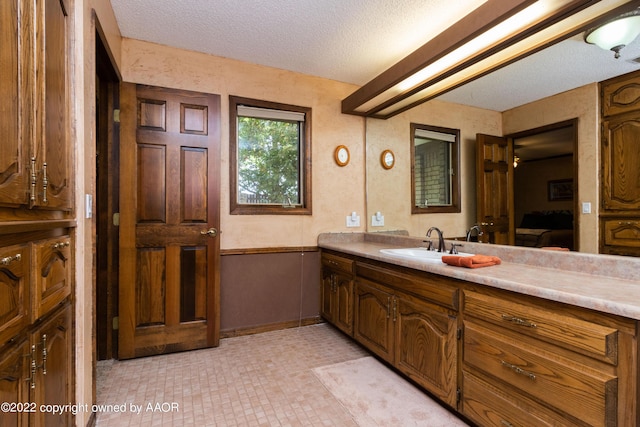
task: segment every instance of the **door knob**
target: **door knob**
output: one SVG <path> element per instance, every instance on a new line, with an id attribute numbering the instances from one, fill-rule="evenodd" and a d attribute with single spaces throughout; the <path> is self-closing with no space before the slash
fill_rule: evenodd
<path id="1" fill-rule="evenodd" d="M 201 231 L 200 234 L 204 236 L 205 235 L 209 237 L 216 237 L 218 232 L 217 229 L 213 228 L 211 228 L 205 231 Z"/>

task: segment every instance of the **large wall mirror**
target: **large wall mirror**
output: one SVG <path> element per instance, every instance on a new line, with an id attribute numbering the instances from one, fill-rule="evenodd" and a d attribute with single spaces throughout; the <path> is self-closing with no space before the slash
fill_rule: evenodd
<path id="1" fill-rule="evenodd" d="M 581 84 L 580 72 L 574 70 L 575 88 L 536 99 L 519 106 L 497 109 L 475 105 L 465 105 L 464 98 L 481 98 L 483 86 L 475 86 L 473 82 L 442 96 L 403 112 L 386 120 L 366 118 L 366 157 L 367 161 L 366 198 L 368 216 L 380 211 L 385 217 L 385 225 L 381 227 L 374 226 L 368 221 L 367 231 L 407 230 L 411 236 L 424 236 L 429 227 L 436 226 L 443 230 L 446 238 L 464 237 L 467 231 L 476 221 L 476 134 L 501 135 L 514 135 L 568 121 L 574 123 L 575 151 L 573 155 L 573 164 L 562 168 L 573 168 L 575 193 L 573 202 L 552 201 L 553 207 L 530 207 L 529 210 L 573 210 L 576 223 L 576 250 L 582 252 L 599 253 L 600 167 L 601 148 L 599 96 L 598 80 Z M 460 210 L 456 212 L 435 212 L 430 215 L 415 214 L 415 196 L 412 186 L 412 151 L 414 136 L 410 123 L 422 123 L 441 128 L 459 129 L 459 146 Z M 612 66 L 622 67 L 618 75 L 638 70 L 638 66 L 615 59 L 606 51 L 599 52 L 596 47 L 597 60 L 600 68 Z M 490 98 L 508 99 L 509 91 L 518 92 L 506 77 L 498 72 L 499 84 L 493 84 Z M 544 50 L 512 65 L 521 70 L 540 69 L 538 55 L 546 55 Z M 592 53 L 579 34 L 563 42 L 583 56 Z M 386 148 L 395 152 L 396 162 L 394 168 L 387 171 L 380 166 L 380 154 Z M 627 55 L 640 56 L 640 38 L 625 48 Z M 557 178 L 536 176 L 546 184 Z M 590 213 L 581 212 L 585 203 L 592 208 Z M 559 206 L 563 203 L 570 203 L 572 207 Z M 520 86 L 528 84 L 521 79 Z M 551 77 L 548 87 L 555 81 Z M 586 71 L 595 67 L 585 67 Z"/>
<path id="2" fill-rule="evenodd" d="M 447 128 L 411 123 L 411 140 L 410 144 L 412 164 L 411 182 L 412 186 L 412 214 L 431 213 L 460 212 L 459 190 L 460 186 L 459 161 L 459 146 L 460 130 Z"/>

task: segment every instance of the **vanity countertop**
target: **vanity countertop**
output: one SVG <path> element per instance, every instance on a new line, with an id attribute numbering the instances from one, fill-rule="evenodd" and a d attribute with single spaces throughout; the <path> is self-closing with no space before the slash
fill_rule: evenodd
<path id="1" fill-rule="evenodd" d="M 533 296 L 634 319 L 640 321 L 640 258 L 592 254 L 462 242 L 461 252 L 499 256 L 503 262 L 499 265 L 474 269 L 450 266 L 443 263 L 428 263 L 382 254 L 379 249 L 424 246 L 423 239 L 413 237 L 383 233 L 323 233 L 318 238 L 318 247 L 427 272 Z M 450 247 L 451 241 L 447 241 L 446 248 Z"/>

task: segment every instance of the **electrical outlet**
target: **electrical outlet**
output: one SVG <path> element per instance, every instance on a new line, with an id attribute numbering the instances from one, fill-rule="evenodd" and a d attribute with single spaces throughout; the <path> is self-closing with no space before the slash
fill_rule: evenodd
<path id="1" fill-rule="evenodd" d="M 590 214 L 591 212 L 591 203 L 589 202 L 583 202 L 582 205 L 582 213 L 585 214 Z"/>

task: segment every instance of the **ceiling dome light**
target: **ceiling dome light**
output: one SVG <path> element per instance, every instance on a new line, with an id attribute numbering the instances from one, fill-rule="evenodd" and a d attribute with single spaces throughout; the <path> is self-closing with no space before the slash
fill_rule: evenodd
<path id="1" fill-rule="evenodd" d="M 619 16 L 610 21 L 606 22 L 602 25 L 588 30 L 585 33 L 584 38 L 587 43 L 596 45 L 605 50 L 612 50 L 615 54 L 615 58 L 619 58 L 621 49 L 633 41 L 640 33 L 640 9 L 636 9 L 632 11 Z"/>

